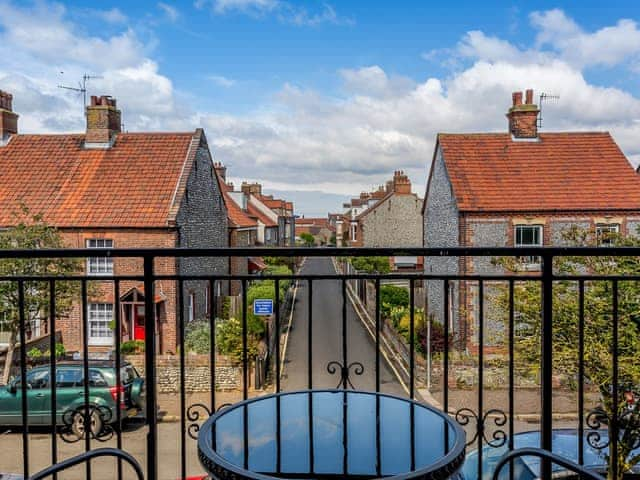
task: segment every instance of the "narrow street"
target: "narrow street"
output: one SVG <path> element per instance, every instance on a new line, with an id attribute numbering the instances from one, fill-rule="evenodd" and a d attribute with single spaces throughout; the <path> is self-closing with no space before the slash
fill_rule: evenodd
<path id="1" fill-rule="evenodd" d="M 336 388 L 340 382 L 340 369 L 333 376 L 327 372 L 327 365 L 333 361 L 342 363 L 343 352 L 342 341 L 342 301 L 341 280 L 317 280 L 313 282 L 312 317 L 312 374 L 313 388 Z M 289 335 L 282 380 L 282 390 L 296 390 L 308 388 L 308 343 L 309 321 L 308 315 L 309 289 L 306 281 L 301 280 L 298 284 L 298 288 L 291 329 Z M 365 367 L 362 375 L 355 375 L 355 366 L 351 368 L 350 380 L 355 388 L 361 390 L 375 390 L 375 343 L 360 321 L 347 298 L 347 363 L 359 362 Z M 380 373 L 381 391 L 399 395 L 407 394 L 381 355 Z M 307 258 L 300 275 L 327 274 L 335 273 L 332 261 L 327 257 L 320 258 Z"/>

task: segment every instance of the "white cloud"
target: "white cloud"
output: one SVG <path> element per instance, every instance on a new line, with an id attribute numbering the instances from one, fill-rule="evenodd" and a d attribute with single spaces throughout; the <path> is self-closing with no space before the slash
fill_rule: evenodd
<path id="1" fill-rule="evenodd" d="M 209 75 L 207 78 L 212 81 L 212 82 L 218 86 L 225 88 L 229 88 L 235 85 L 236 84 L 235 80 L 226 77 L 221 75 Z"/>
<path id="2" fill-rule="evenodd" d="M 195 4 L 199 9 L 210 3 L 214 11 L 219 14 L 225 14 L 233 11 L 252 12 L 262 12 L 276 9 L 280 4 L 280 0 L 201 0 L 197 0 Z"/>
<path id="3" fill-rule="evenodd" d="M 158 7 L 165 15 L 167 19 L 171 22 L 176 22 L 180 17 L 180 13 L 177 8 L 173 6 L 163 2 L 158 2 Z"/>
<path id="4" fill-rule="evenodd" d="M 126 30 L 107 39 L 75 33 L 74 25 L 65 19 L 66 9 L 60 4 L 37 3 L 33 8 L 20 8 L 7 1 L 0 1 L 0 45 L 11 51 L 17 49 L 42 61 L 57 64 L 63 64 L 67 62 L 80 63 L 101 68 L 116 68 L 140 61 L 143 56 L 144 48 L 131 30 Z"/>
<path id="5" fill-rule="evenodd" d="M 619 31 L 622 21 L 589 34 L 562 13 L 538 13 L 530 18 L 538 33 L 536 45 L 519 46 L 481 31 L 470 31 L 448 50 L 448 56 L 459 64 L 447 76 L 410 79 L 374 64 L 360 68 L 344 68 L 336 73 L 343 87 L 336 96 L 285 83 L 277 94 L 248 113 L 232 115 L 197 110 L 198 99 L 184 99 L 160 68 L 149 48 L 128 28 L 109 36 L 95 38 L 70 21 L 67 12 L 58 5 L 41 3 L 31 10 L 0 1 L 0 90 L 13 91 L 22 131 L 82 131 L 84 122 L 79 97 L 56 88 L 56 83 L 71 83 L 88 71 L 104 77 L 90 82 L 90 94 L 111 94 L 117 98 L 127 130 L 186 130 L 203 125 L 214 157 L 228 165 L 231 177 L 256 179 L 281 190 L 319 190 L 352 195 L 385 181 L 396 168 L 408 171 L 418 192 L 422 194 L 437 132 L 506 131 L 511 92 L 528 88 L 560 95 L 560 100 L 544 106 L 544 130 L 610 130 L 631 161 L 640 162 L 640 100 L 622 89 L 594 85 L 585 78 L 584 69 L 607 65 L 600 59 L 587 63 L 575 60 L 563 42 L 580 41 L 607 52 L 609 37 L 597 32 Z M 50 43 L 65 39 L 74 54 L 54 49 L 43 40 L 26 41 L 34 31 L 42 31 Z M 623 67 L 634 60 L 634 54 L 617 50 L 608 59 Z M 209 79 L 222 87 L 232 86 L 234 81 L 218 72 Z M 109 50 L 120 45 L 124 51 Z"/>
<path id="6" fill-rule="evenodd" d="M 632 58 L 637 58 L 640 53 L 640 31 L 636 22 L 629 19 L 621 19 L 615 25 L 604 27 L 592 33 L 585 32 L 561 10 L 556 9 L 543 12 L 533 12 L 530 16 L 531 24 L 539 30 L 536 42 L 538 47 L 546 46 L 559 53 L 564 60 L 578 67 L 594 66 L 598 65 L 613 66 Z"/>
<path id="7" fill-rule="evenodd" d="M 280 22 L 301 26 L 317 26 L 321 24 L 348 25 L 354 25 L 353 19 L 342 17 L 338 15 L 334 7 L 327 3 L 323 4 L 320 10 L 316 12 L 311 11 L 307 8 L 299 6 L 284 0 L 196 0 L 195 4 L 196 8 L 203 8 L 209 5 L 215 14 L 221 15 L 238 12 L 250 15 L 259 16 L 264 16 L 268 14 L 274 14 Z"/>
<path id="8" fill-rule="evenodd" d="M 121 23 L 125 23 L 128 21 L 128 17 L 124 14 L 117 8 L 111 8 L 113 9 L 102 11 L 96 11 L 99 17 L 110 23 L 117 24 Z"/>

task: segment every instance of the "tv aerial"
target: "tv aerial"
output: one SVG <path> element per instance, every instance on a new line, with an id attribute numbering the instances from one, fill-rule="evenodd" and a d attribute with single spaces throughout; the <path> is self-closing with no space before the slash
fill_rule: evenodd
<path id="1" fill-rule="evenodd" d="M 59 88 L 76 92 L 82 94 L 83 104 L 83 112 L 86 107 L 87 103 L 87 84 L 89 80 L 97 79 L 101 79 L 104 77 L 100 76 L 87 74 L 85 73 L 82 77 L 81 81 L 78 82 L 78 86 L 74 87 L 65 85 L 58 85 L 58 89 Z M 64 71 L 59 73 L 64 74 Z"/>
<path id="2" fill-rule="evenodd" d="M 544 92 L 540 94 L 539 99 L 539 111 L 537 125 L 538 128 L 542 128 L 542 112 L 543 102 L 551 100 L 559 100 L 560 96 L 558 95 L 548 94 Z"/>

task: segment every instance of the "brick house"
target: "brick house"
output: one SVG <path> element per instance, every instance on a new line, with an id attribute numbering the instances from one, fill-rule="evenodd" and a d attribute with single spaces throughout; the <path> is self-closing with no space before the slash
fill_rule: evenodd
<path id="1" fill-rule="evenodd" d="M 249 215 L 247 211 L 247 197 L 241 192 L 235 191 L 232 183 L 227 182 L 226 173 L 226 167 L 220 163 L 215 162 L 214 166 L 220 191 L 222 191 L 223 199 L 227 209 L 228 235 L 228 243 L 230 247 L 236 247 L 240 248 L 255 247 L 257 242 L 258 224 L 257 220 Z M 228 273 L 235 276 L 240 275 L 248 275 L 251 271 L 251 257 L 232 257 L 230 260 Z M 241 281 L 236 280 L 229 282 L 230 296 L 237 296 L 241 294 Z"/>
<path id="2" fill-rule="evenodd" d="M 305 233 L 312 235 L 314 238 L 315 245 L 326 245 L 332 243 L 332 240 L 335 235 L 335 227 L 331 225 L 328 218 L 309 218 L 301 217 L 296 220 L 295 230 L 296 234 L 296 240 L 300 240 L 300 234 Z"/>
<path id="3" fill-rule="evenodd" d="M 410 178 L 402 171 L 398 170 L 394 172 L 393 178 L 377 190 L 369 193 L 365 192 L 361 193 L 360 197 L 345 205 L 347 209 L 344 220 L 339 222 L 341 237 L 347 240 L 348 246 L 359 247 L 417 247 L 422 245 L 422 233 L 423 223 L 421 210 L 423 201 L 412 191 Z M 392 257 L 391 261 L 393 270 L 422 269 L 422 257 Z"/>
<path id="4" fill-rule="evenodd" d="M 247 200 L 247 213 L 256 220 L 258 225 L 257 242 L 260 245 L 274 247 L 280 245 L 280 227 L 279 214 L 262 201 L 262 185 L 259 183 L 252 183 L 242 182 L 241 189 Z M 290 202 L 289 204 L 292 212 L 293 206 Z"/>
<path id="5" fill-rule="evenodd" d="M 70 248 L 107 248 L 224 247 L 228 245 L 226 208 L 216 181 L 211 155 L 203 129 L 178 133 L 121 133 L 121 113 L 111 97 L 93 97 L 86 111 L 87 125 L 85 133 L 46 135 L 18 134 L 17 114 L 12 111 L 12 96 L 0 92 L 0 228 L 11 227 L 15 221 L 13 214 L 24 204 L 32 214 L 41 214 L 45 222 L 57 228 Z M 112 350 L 114 339 L 110 324 L 113 316 L 115 294 L 113 282 L 100 282 L 96 298 L 90 298 L 87 303 L 89 348 L 93 351 Z M 158 352 L 176 352 L 179 297 L 174 281 L 157 281 L 155 294 Z M 144 288 L 140 282 L 121 281 L 119 293 L 123 324 L 122 339 L 145 340 L 144 326 L 149 317 L 144 310 Z M 221 274 L 227 271 L 227 259 L 165 259 L 157 260 L 155 267 L 156 274 Z M 125 258 L 109 259 L 94 257 L 86 260 L 86 274 L 91 275 L 113 275 L 142 274 L 142 260 Z M 204 282 L 186 281 L 183 307 L 187 321 L 205 317 L 211 303 Z M 82 308 L 78 302 L 69 316 L 58 320 L 63 342 L 68 352 L 82 349 Z M 35 335 L 47 333 L 45 320 L 30 326 Z"/>
<path id="6" fill-rule="evenodd" d="M 607 232 L 636 235 L 640 224 L 640 178 L 608 132 L 572 132 L 540 133 L 537 126 L 538 108 L 533 102 L 533 90 L 527 90 L 524 104 L 521 91 L 514 93 L 508 114 L 508 131 L 503 133 L 439 134 L 430 169 L 423 209 L 424 247 L 450 247 L 463 246 L 494 247 L 557 246 L 563 243 L 564 233 L 575 226 L 590 230 L 605 244 Z M 477 322 L 476 287 L 462 283 L 460 288 L 453 288 L 450 296 L 451 326 L 464 341 L 473 343 L 473 324 Z M 426 261 L 425 273 L 480 274 L 498 273 L 500 268 L 492 265 L 490 258 L 432 258 Z M 442 283 L 428 282 L 427 301 L 429 314 L 442 322 L 444 313 Z M 539 260 L 532 256 L 524 265 L 527 270 L 540 270 Z"/>
<path id="7" fill-rule="evenodd" d="M 278 230 L 278 246 L 295 246 L 295 220 L 294 207 L 293 203 L 282 199 L 277 199 L 270 195 L 261 194 L 261 188 L 259 193 L 254 195 L 259 202 L 273 212 L 277 216 Z"/>

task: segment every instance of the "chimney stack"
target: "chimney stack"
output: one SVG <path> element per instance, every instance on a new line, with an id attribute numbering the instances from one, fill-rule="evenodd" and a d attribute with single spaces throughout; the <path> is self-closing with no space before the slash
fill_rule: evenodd
<path id="1" fill-rule="evenodd" d="M 408 177 L 402 170 L 394 171 L 393 186 L 393 191 L 397 194 L 411 194 L 411 183 Z"/>
<path id="2" fill-rule="evenodd" d="M 222 181 L 224 183 L 226 183 L 226 171 L 227 169 L 222 162 L 214 162 L 214 169 L 217 175 Z"/>
<path id="3" fill-rule="evenodd" d="M 260 183 L 251 183 L 243 182 L 241 186 L 241 191 L 247 195 L 251 195 L 258 196 L 262 195 L 262 187 Z"/>
<path id="4" fill-rule="evenodd" d="M 86 109 L 87 125 L 85 141 L 85 146 L 103 147 L 108 147 L 112 145 L 116 134 L 121 133 L 121 112 L 116 107 L 116 100 L 108 96 L 91 96 L 91 103 Z"/>
<path id="5" fill-rule="evenodd" d="M 534 139 L 538 137 L 537 126 L 537 122 L 539 110 L 538 106 L 533 103 L 533 89 L 528 89 L 525 93 L 525 103 L 522 102 L 522 92 L 514 92 L 512 95 L 512 106 L 507 113 L 507 117 L 509 121 L 509 131 L 514 138 L 523 139 Z"/>
<path id="6" fill-rule="evenodd" d="M 9 93 L 0 90 L 0 145 L 1 145 L 7 142 L 10 136 L 18 133 L 17 125 L 18 115 L 12 111 L 12 100 L 13 96 Z"/>

